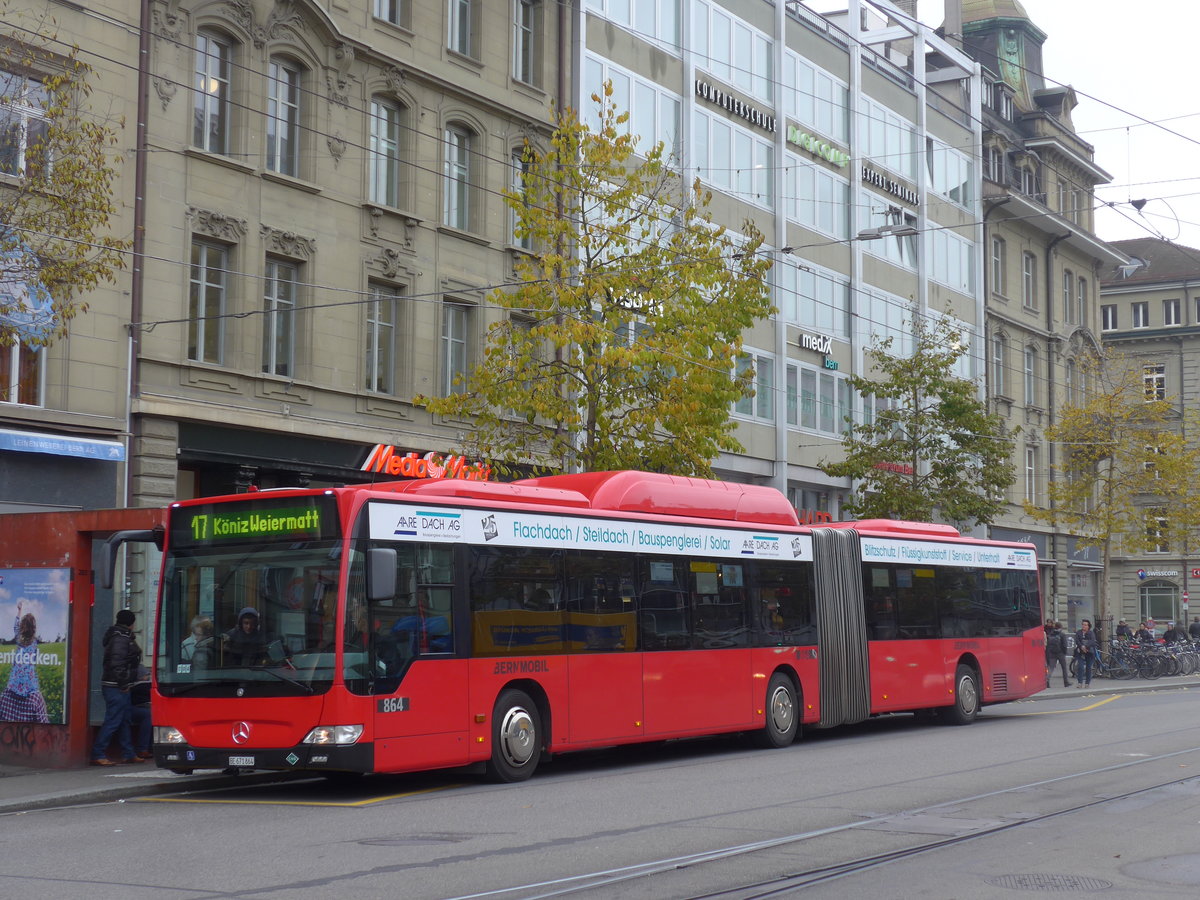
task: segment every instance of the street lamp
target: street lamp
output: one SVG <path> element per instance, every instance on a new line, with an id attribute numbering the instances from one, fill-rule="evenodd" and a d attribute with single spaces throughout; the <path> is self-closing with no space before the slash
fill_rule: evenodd
<path id="1" fill-rule="evenodd" d="M 866 241 L 879 239 L 890 235 L 900 237 L 916 236 L 919 232 L 914 225 L 906 223 L 894 223 L 865 229 L 859 232 L 856 239 Z"/>

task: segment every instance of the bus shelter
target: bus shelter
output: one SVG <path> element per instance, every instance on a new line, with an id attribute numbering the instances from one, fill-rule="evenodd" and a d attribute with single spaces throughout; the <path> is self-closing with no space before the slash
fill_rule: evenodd
<path id="1" fill-rule="evenodd" d="M 0 692 L 0 763 L 62 768 L 87 765 L 96 725 L 103 719 L 103 703 L 99 702 L 100 640 L 118 609 L 131 600 L 126 585 L 115 591 L 99 587 L 95 577 L 106 539 L 117 532 L 155 529 L 165 522 L 165 510 L 158 508 L 0 514 Z M 152 598 L 137 604 L 137 631 L 147 661 L 151 650 L 145 635 L 151 633 Z"/>

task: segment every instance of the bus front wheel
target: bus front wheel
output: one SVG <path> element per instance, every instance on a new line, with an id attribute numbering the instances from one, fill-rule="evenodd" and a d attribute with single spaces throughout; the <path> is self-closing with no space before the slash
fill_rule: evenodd
<path id="1" fill-rule="evenodd" d="M 955 679 L 954 705 L 940 709 L 941 718 L 945 723 L 955 725 L 967 725 L 974 721 L 979 713 L 981 704 L 979 685 L 975 671 L 969 665 L 961 664 L 957 667 Z"/>
<path id="2" fill-rule="evenodd" d="M 794 741 L 799 729 L 799 712 L 794 685 L 788 677 L 781 673 L 775 673 L 772 677 L 767 690 L 765 711 L 766 723 L 762 729 L 754 733 L 754 742 L 760 747 L 769 749 L 786 747 Z"/>
<path id="3" fill-rule="evenodd" d="M 512 688 L 501 693 L 494 708 L 492 722 L 492 744 L 491 757 L 486 766 L 486 774 L 490 780 L 505 783 L 518 782 L 528 779 L 537 767 L 541 752 L 541 728 L 540 717 L 536 706 L 524 692 Z"/>

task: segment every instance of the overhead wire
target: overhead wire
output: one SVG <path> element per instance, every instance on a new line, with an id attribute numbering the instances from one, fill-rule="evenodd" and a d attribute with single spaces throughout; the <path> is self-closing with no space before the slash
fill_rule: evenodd
<path id="1" fill-rule="evenodd" d="M 428 172 L 440 178 L 442 173 L 438 170 L 406 159 L 405 163 L 411 165 L 418 170 Z M 405 123 L 405 127 L 417 135 L 427 137 L 431 137 L 435 140 L 444 140 L 436 135 L 429 134 L 428 132 L 422 132 L 414 126 L 410 126 Z M 408 296 L 412 299 L 422 299 L 426 297 L 439 297 L 444 295 L 445 291 L 437 291 L 426 294 L 413 294 Z M 302 285 L 315 289 L 345 292 L 345 289 L 324 285 L 314 284 Z M 142 323 L 148 327 L 153 327 L 159 324 L 171 324 L 177 322 L 192 321 L 193 318 L 178 320 L 163 320 L 151 323 Z M 496 157 L 485 156 L 481 152 L 472 150 L 482 158 L 502 164 L 510 163 L 510 160 L 501 160 Z M 808 245 L 806 247 L 813 247 L 839 243 L 847 243 L 854 238 L 839 240 L 832 240 L 827 242 Z M 496 285 L 479 287 L 478 290 L 490 290 L 496 287 L 503 287 L 512 286 L 512 282 L 504 282 Z M 304 308 L 309 309 L 323 308 L 325 306 L 336 306 L 347 305 L 344 303 L 338 303 L 336 304 L 316 304 Z M 189 265 L 184 261 L 180 260 L 166 259 L 164 258 L 159 261 L 175 264 L 182 266 Z M 855 310 L 852 315 L 865 321 L 869 321 L 871 325 L 883 325 L 872 320 L 868 320 Z M 361 144 L 354 143 L 351 145 L 369 155 L 370 149 Z M 318 136 L 329 138 L 334 136 L 315 129 L 308 129 Z M 128 30 L 136 33 L 137 26 L 127 23 L 115 23 L 120 24 Z M 178 87 L 181 86 L 188 90 L 195 90 L 193 86 L 185 85 L 181 82 L 171 82 Z M 763 253 L 780 253 L 782 250 L 775 248 L 764 248 Z M 129 65 L 123 61 L 107 58 L 110 63 L 121 65 Z M 239 274 L 244 277 L 258 278 L 262 276 L 253 275 L 249 273 L 231 273 L 234 274 Z M 251 72 L 257 76 L 264 77 L 264 73 L 253 70 L 246 67 L 246 71 Z M 227 315 L 241 317 L 256 311 L 229 314 Z M 791 166 L 785 165 L 771 167 L 777 170 L 786 170 Z M 366 296 L 369 292 L 364 291 L 350 291 L 350 293 L 356 293 Z M 320 95 L 313 91 L 309 91 L 310 95 L 315 98 L 320 98 Z M 160 152 L 170 152 L 181 153 L 187 151 L 173 150 L 159 151 Z M 187 49 L 192 49 L 187 45 L 179 42 L 178 46 Z M 256 113 L 258 112 L 257 108 L 241 107 Z M 372 302 L 369 296 L 366 300 L 352 301 L 346 302 Z M 822 272 L 816 272 L 817 276 L 826 277 L 830 277 Z M 912 152 L 918 156 L 922 154 L 921 150 L 917 149 Z M 815 297 L 805 299 L 810 299 L 815 303 L 822 303 Z M 951 228 L 951 226 L 934 226 L 937 228 Z M 497 194 L 501 194 L 504 192 L 494 191 L 490 191 L 490 193 Z M 861 291 L 861 288 L 852 288 L 852 290 Z M 365 110 L 359 109 L 359 112 L 365 113 Z M 841 313 L 840 309 L 833 312 Z M 795 200 L 797 198 L 784 198 Z M 1031 218 L 1036 218 L 1039 216 L 1031 216 Z M 971 227 L 969 226 L 956 226 L 959 227 Z M 476 185 L 477 190 L 480 187 Z"/>

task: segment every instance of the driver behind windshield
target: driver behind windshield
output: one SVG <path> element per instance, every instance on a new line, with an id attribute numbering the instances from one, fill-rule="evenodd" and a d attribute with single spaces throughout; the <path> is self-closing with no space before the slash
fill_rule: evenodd
<path id="1" fill-rule="evenodd" d="M 267 646 L 270 640 L 262 628 L 258 611 L 251 606 L 242 609 L 236 626 L 223 634 L 225 665 L 246 666 L 260 665 L 268 662 Z"/>

